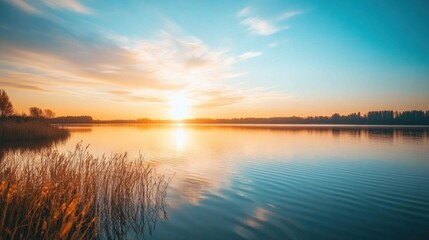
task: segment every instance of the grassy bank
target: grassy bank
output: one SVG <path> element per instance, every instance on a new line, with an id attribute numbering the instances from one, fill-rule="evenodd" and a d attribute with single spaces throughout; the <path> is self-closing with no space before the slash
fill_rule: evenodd
<path id="1" fill-rule="evenodd" d="M 7 121 L 0 121 L 0 142 L 20 141 L 43 140 L 54 139 L 58 139 L 65 138 L 69 136 L 67 129 L 63 129 L 49 124 L 49 123 L 41 121 L 29 121 L 25 122 Z"/>
<path id="2" fill-rule="evenodd" d="M 123 239 L 130 231 L 142 237 L 153 231 L 157 221 L 166 218 L 165 207 L 165 199 L 166 191 L 169 180 L 156 173 L 154 169 L 143 163 L 141 158 L 134 161 L 128 161 L 126 155 L 115 155 L 109 158 L 94 158 L 86 149 L 78 145 L 75 151 L 66 154 L 53 151 L 37 154 L 8 154 L 0 164 L 0 239 Z"/>

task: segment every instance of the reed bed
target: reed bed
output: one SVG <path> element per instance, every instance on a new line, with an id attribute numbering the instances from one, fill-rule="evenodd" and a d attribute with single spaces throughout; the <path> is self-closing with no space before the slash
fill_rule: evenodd
<path id="1" fill-rule="evenodd" d="M 129 161 L 126 154 L 120 154 L 97 158 L 89 153 L 87 148 L 78 143 L 74 151 L 66 153 L 60 153 L 54 149 L 38 154 L 28 154 L 22 153 L 8 154 L 0 164 L 0 239 L 106 239 L 143 238 L 154 231 L 157 222 L 168 218 L 165 211 L 166 203 L 165 199 L 167 187 L 170 180 L 164 176 L 156 173 L 155 169 L 144 163 L 141 157 L 133 161 Z"/>
<path id="2" fill-rule="evenodd" d="M 70 135 L 67 129 L 57 127 L 43 121 L 29 121 L 25 122 L 7 121 L 0 121 L 0 142 L 20 141 L 39 140 L 55 139 L 66 138 Z"/>

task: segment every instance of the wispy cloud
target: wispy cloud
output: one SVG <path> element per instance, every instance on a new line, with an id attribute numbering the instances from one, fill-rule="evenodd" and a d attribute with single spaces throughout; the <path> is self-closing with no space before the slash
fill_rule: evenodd
<path id="1" fill-rule="evenodd" d="M 87 7 L 85 6 L 77 0 L 42 0 L 45 4 L 51 7 L 56 8 L 61 8 L 85 14 L 91 13 L 91 10 Z"/>
<path id="2" fill-rule="evenodd" d="M 42 12 L 40 11 L 30 3 L 29 3 L 25 0 L 8 0 L 6 1 L 13 5 L 17 7 L 26 12 L 34 14 L 42 14 Z"/>
<path id="3" fill-rule="evenodd" d="M 249 52 L 244 53 L 239 56 L 238 55 L 238 60 L 246 60 L 257 57 L 263 54 L 260 52 L 255 52 L 251 51 Z"/>
<path id="4" fill-rule="evenodd" d="M 260 35 L 264 35 L 265 36 L 273 34 L 279 31 L 282 28 L 280 28 L 276 26 L 272 23 L 267 20 L 257 17 L 248 17 L 241 21 L 241 25 L 242 24 L 247 27 L 250 32 Z"/>
<path id="5" fill-rule="evenodd" d="M 91 10 L 77 0 L 34 0 L 30 1 L 26 0 L 6 0 L 6 1 L 24 11 L 29 13 L 36 14 L 40 15 L 45 13 L 46 8 L 63 9 L 76 12 L 83 14 L 87 14 L 91 13 Z"/>
<path id="6" fill-rule="evenodd" d="M 191 104 L 197 107 L 214 107 L 235 104 L 246 100 L 251 96 L 262 96 L 269 91 L 248 89 L 232 84 L 236 78 L 245 74 L 236 70 L 236 65 L 261 55 L 261 52 L 249 51 L 235 55 L 225 49 L 212 49 L 197 37 L 181 32 L 179 26 L 175 27 L 173 33 L 169 31 L 159 31 L 155 38 L 149 39 L 132 38 L 113 33 L 98 35 L 96 29 L 89 39 L 83 32 L 67 31 L 66 21 L 55 21 L 16 10 L 5 16 L 6 27 L 0 29 L 0 84 L 23 90 L 78 94 L 83 97 L 101 96 L 115 101 L 125 101 L 135 103 L 146 102 L 164 105 L 170 100 L 167 96 L 179 91 L 192 96 Z M 18 29 L 32 29 L 24 33 L 26 38 L 22 38 L 23 33 Z M 17 22 L 13 20 L 18 13 L 21 21 Z M 168 30 L 170 25 L 175 23 L 171 22 L 165 26 Z"/>
<path id="7" fill-rule="evenodd" d="M 164 97 L 158 95 L 160 94 L 152 93 L 148 93 L 146 92 L 140 93 L 127 90 L 109 90 L 111 91 L 107 91 L 107 93 L 112 95 L 112 100 L 118 101 L 139 102 L 163 103 L 168 102 L 166 101 L 170 100 Z"/>
<path id="8" fill-rule="evenodd" d="M 245 17 L 250 15 L 251 11 L 251 7 L 247 6 L 249 7 L 246 7 L 242 9 L 237 13 L 237 17 Z"/>
<path id="9" fill-rule="evenodd" d="M 275 99 L 284 99 L 290 97 L 285 94 L 268 88 L 246 88 L 240 84 L 238 85 L 226 85 L 215 87 L 201 91 L 195 92 L 193 98 L 199 99 L 197 107 L 204 108 L 210 108 L 215 107 L 226 106 L 234 104 L 253 104 L 257 103 L 261 101 L 267 101 Z"/>
<path id="10" fill-rule="evenodd" d="M 272 19 L 265 19 L 261 17 L 256 15 L 254 10 L 248 6 L 238 11 L 237 16 L 240 20 L 240 23 L 247 28 L 247 31 L 251 32 L 258 35 L 264 36 L 268 36 L 276 33 L 280 31 L 290 28 L 281 21 L 283 21 L 302 14 L 304 12 L 298 10 L 288 11 L 285 12 L 279 16 Z"/>
<path id="11" fill-rule="evenodd" d="M 40 87 L 32 85 L 20 83 L 11 82 L 6 80 L 2 80 L 2 78 L 0 75 L 0 85 L 1 85 L 5 87 L 9 87 L 19 89 L 30 90 L 41 91 L 45 90 Z"/>
<path id="12" fill-rule="evenodd" d="M 290 10 L 292 11 L 287 11 L 282 14 L 277 18 L 280 20 L 284 20 L 289 19 L 293 17 L 298 16 L 303 14 L 303 11 L 295 10 Z"/>

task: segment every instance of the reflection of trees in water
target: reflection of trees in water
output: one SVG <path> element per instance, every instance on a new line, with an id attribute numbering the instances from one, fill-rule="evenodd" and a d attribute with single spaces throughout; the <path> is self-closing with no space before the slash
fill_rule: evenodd
<path id="1" fill-rule="evenodd" d="M 221 126 L 215 125 L 208 125 L 194 126 L 199 128 L 214 129 L 221 127 L 222 128 L 237 130 L 249 131 L 282 132 L 290 134 L 301 134 L 303 133 L 312 135 L 329 136 L 331 133 L 334 138 L 349 137 L 358 138 L 365 137 L 374 140 L 392 141 L 394 138 L 414 142 L 419 142 L 429 140 L 429 127 L 398 126 L 381 126 L 359 125 L 259 125 L 255 124 L 253 125 L 225 125 Z"/>
<path id="2" fill-rule="evenodd" d="M 335 137 L 339 137 L 347 135 L 347 136 L 351 136 L 356 138 L 360 138 L 362 133 L 362 130 L 360 129 L 352 129 L 354 128 L 346 129 L 336 128 L 332 128 L 332 135 Z"/>
<path id="3" fill-rule="evenodd" d="M 386 139 L 391 140 L 394 138 L 394 134 L 396 130 L 394 129 L 390 129 L 390 128 L 388 129 L 369 129 L 367 130 L 368 134 L 368 137 L 371 139 Z"/>
<path id="4" fill-rule="evenodd" d="M 141 157 L 134 161 L 129 161 L 126 154 L 97 158 L 88 153 L 87 149 L 78 145 L 75 151 L 67 153 L 60 153 L 56 151 L 43 151 L 39 153 L 20 151 L 13 154 L 7 154 L 0 164 L 0 183 L 7 183 L 0 185 L 0 211 L 5 215 L 6 222 L 0 216 L 0 239 L 13 239 L 15 235 L 25 239 L 124 239 L 130 237 L 141 239 L 152 234 L 158 221 L 167 219 L 166 206 L 166 191 L 170 180 L 163 175 L 157 174 L 154 168 L 143 162 Z"/>
<path id="5" fill-rule="evenodd" d="M 85 133 L 92 132 L 92 127 L 90 126 L 91 127 L 73 126 L 68 126 L 67 129 L 70 133 L 77 133 L 75 132 L 81 133 Z"/>
<path id="6" fill-rule="evenodd" d="M 215 130 L 219 128 L 248 131 L 265 131 L 282 132 L 294 134 L 307 133 L 309 134 L 326 135 L 332 134 L 332 136 L 337 137 L 349 136 L 359 138 L 365 135 L 372 139 L 393 139 L 394 137 L 415 140 L 420 140 L 429 138 L 429 127 L 389 126 L 380 126 L 358 125 L 273 125 L 260 125 L 256 124 L 242 125 L 233 125 L 190 125 L 194 128 L 211 129 Z"/>
<path id="7" fill-rule="evenodd" d="M 39 153 L 44 150 L 53 148 L 60 144 L 64 143 L 69 137 L 68 135 L 67 137 L 56 139 L 43 140 L 19 141 L 5 142 L 1 143 L 0 148 L 0 163 L 3 158 L 4 158 L 5 154 L 10 153 L 21 153 L 26 152 Z"/>
<path id="8" fill-rule="evenodd" d="M 429 138 L 429 129 L 427 128 L 379 128 L 373 129 L 371 128 L 367 130 L 369 138 L 372 139 L 379 139 L 392 140 L 396 138 L 401 139 L 415 141 L 419 141 L 424 140 Z"/>
<path id="9" fill-rule="evenodd" d="M 400 131 L 400 133 L 399 134 L 405 138 L 419 139 L 428 138 L 429 138 L 429 131 L 427 128 L 426 131 L 419 130 L 413 129 L 407 129 Z"/>

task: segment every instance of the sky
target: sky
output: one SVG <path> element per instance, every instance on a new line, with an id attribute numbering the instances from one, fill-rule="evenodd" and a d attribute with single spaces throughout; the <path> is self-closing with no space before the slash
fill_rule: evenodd
<path id="1" fill-rule="evenodd" d="M 334 113 L 344 114 L 374 110 L 429 110 L 429 2 L 424 0 L 397 1 L 371 0 L 348 1 L 336 0 L 303 0 L 299 1 L 273 0 L 252 1 L 248 0 L 222 1 L 189 0 L 141 1 L 54 0 L 0 0 L 0 88 L 6 90 L 17 113 L 28 112 L 28 108 L 33 106 L 52 109 L 58 115 L 90 115 L 97 119 L 125 119 L 148 118 L 158 119 L 296 116 L 330 115 Z"/>

